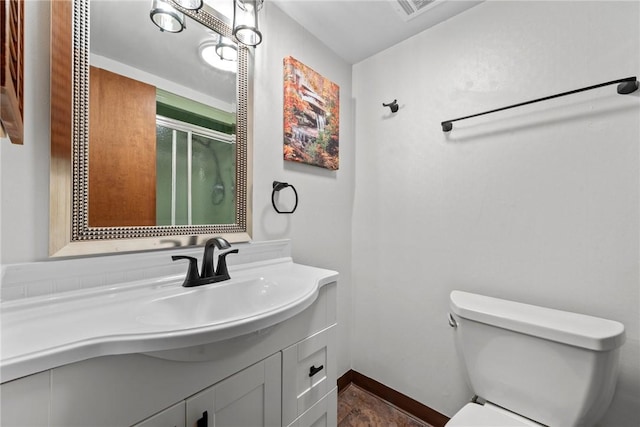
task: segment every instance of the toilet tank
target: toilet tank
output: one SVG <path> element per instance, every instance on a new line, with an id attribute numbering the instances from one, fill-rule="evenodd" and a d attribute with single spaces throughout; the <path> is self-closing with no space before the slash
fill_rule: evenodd
<path id="1" fill-rule="evenodd" d="M 602 416 L 610 404 L 615 388 L 620 347 L 625 341 L 624 327 L 620 322 L 453 290 L 450 301 L 457 351 L 465 367 L 469 384 L 476 395 L 494 404 L 548 426 L 573 426 L 592 425 Z"/>

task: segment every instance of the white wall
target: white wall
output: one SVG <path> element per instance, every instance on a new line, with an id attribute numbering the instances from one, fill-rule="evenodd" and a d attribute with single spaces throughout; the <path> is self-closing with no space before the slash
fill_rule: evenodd
<path id="1" fill-rule="evenodd" d="M 46 258 L 48 253 L 49 171 L 49 123 L 49 61 L 50 23 L 49 2 L 41 1 L 26 1 L 25 6 L 25 44 L 24 69 L 25 74 L 24 93 L 24 146 L 10 144 L 8 140 L 0 139 L 1 160 L 0 181 L 1 224 L 0 225 L 2 264 L 31 261 Z"/>
<path id="2" fill-rule="evenodd" d="M 355 150 L 351 80 L 351 65 L 346 63 L 275 6 L 267 1 L 264 10 L 263 28 L 264 40 L 256 51 L 256 77 L 254 89 L 254 122 L 253 215 L 255 240 L 292 239 L 294 259 L 298 262 L 336 270 L 340 273 L 338 289 L 338 376 L 350 369 L 350 347 L 349 332 L 351 300 L 351 220 L 355 174 Z M 307 165 L 283 161 L 282 145 L 283 141 L 283 58 L 292 56 L 340 86 L 340 166 L 338 172 Z M 271 204 L 272 183 L 275 179 L 293 184 L 299 195 L 299 205 L 293 215 L 277 215 Z"/>
<path id="3" fill-rule="evenodd" d="M 619 320 L 627 327 L 627 342 L 622 351 L 621 375 L 614 403 L 602 425 L 632 426 L 640 417 L 639 172 L 639 91 L 630 96 L 617 96 L 614 86 L 457 123 L 450 134 L 442 133 L 440 121 L 640 73 L 639 2 L 493 2 L 489 1 L 354 66 L 353 81 L 356 110 L 356 181 L 353 222 L 353 368 L 451 416 L 471 397 L 457 363 L 452 330 L 447 324 L 448 296 L 453 288 Z M 397 98 L 401 109 L 393 116 L 380 104 Z"/>
<path id="4" fill-rule="evenodd" d="M 351 67 L 274 6 L 267 2 L 261 16 L 264 41 L 256 50 L 254 113 L 253 203 L 254 215 L 253 239 L 257 241 L 286 238 L 292 238 L 294 261 L 340 271 L 339 301 L 339 375 L 350 368 L 348 332 L 350 299 L 351 216 L 354 179 L 354 158 L 353 111 L 351 97 Z M 49 2 L 27 1 L 26 5 L 25 110 L 25 146 L 15 146 L 4 140 L 0 141 L 1 159 L 1 264 L 7 264 L 43 260 L 48 258 L 49 173 Z M 291 55 L 338 84 L 341 92 L 340 170 L 332 172 L 311 166 L 285 163 L 282 159 L 282 136 L 283 58 Z M 299 206 L 294 215 L 277 215 L 271 205 L 271 184 L 273 180 L 287 181 L 295 186 L 300 196 Z"/>

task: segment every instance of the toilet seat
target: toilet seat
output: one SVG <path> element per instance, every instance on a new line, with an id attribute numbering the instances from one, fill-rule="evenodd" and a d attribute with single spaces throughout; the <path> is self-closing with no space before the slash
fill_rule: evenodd
<path id="1" fill-rule="evenodd" d="M 475 403 L 468 403 L 459 411 L 446 423 L 445 427 L 541 427 L 542 425 L 487 402 L 483 405 Z"/>

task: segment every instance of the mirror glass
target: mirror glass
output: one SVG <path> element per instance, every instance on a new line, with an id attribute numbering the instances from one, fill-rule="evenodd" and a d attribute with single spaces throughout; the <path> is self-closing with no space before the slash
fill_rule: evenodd
<path id="1" fill-rule="evenodd" d="M 231 38 L 230 21 L 207 5 L 198 12 L 184 10 L 186 28 L 178 33 L 161 32 L 150 20 L 151 1 L 131 0 L 76 0 L 52 3 L 52 132 L 50 255 L 61 256 L 202 244 L 211 235 L 221 235 L 231 242 L 250 240 L 251 209 L 246 200 L 251 178 L 247 168 L 249 154 L 248 109 L 249 87 L 248 48 L 237 45 L 237 62 L 223 61 L 226 69 L 219 69 L 205 63 L 200 53 L 203 48 Z"/>
<path id="2" fill-rule="evenodd" d="M 176 225 L 229 224 L 235 221 L 235 188 L 236 62 L 224 60 L 225 70 L 206 64 L 200 53 L 203 47 L 210 46 L 214 49 L 221 37 L 218 33 L 194 21 L 185 21 L 186 28 L 178 33 L 162 32 L 149 18 L 151 2 L 136 0 L 91 0 L 90 5 L 90 43 L 89 200 L 89 227 Z M 129 141 L 128 135 L 135 135 L 136 141 Z"/>

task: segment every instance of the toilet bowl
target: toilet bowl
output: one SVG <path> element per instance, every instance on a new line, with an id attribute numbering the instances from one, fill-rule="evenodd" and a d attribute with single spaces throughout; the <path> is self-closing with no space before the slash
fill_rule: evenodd
<path id="1" fill-rule="evenodd" d="M 490 403 L 480 404 L 473 402 L 467 404 L 452 417 L 446 424 L 447 427 L 544 427 L 543 425 L 508 411 Z"/>
<path id="2" fill-rule="evenodd" d="M 460 291 L 453 291 L 450 296 L 450 325 L 454 328 L 456 347 L 470 387 L 478 398 L 466 405 L 451 418 L 446 427 L 475 426 L 507 427 L 526 426 L 591 426 L 599 420 L 608 408 L 615 388 L 619 351 L 625 340 L 624 327 L 620 322 L 585 315 L 526 304 Z"/>

